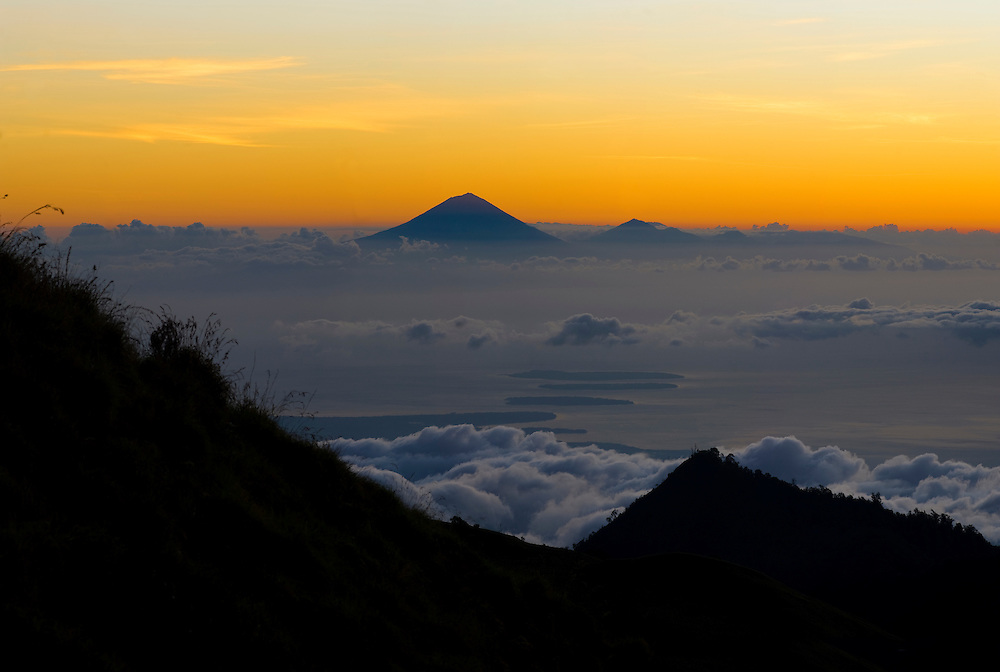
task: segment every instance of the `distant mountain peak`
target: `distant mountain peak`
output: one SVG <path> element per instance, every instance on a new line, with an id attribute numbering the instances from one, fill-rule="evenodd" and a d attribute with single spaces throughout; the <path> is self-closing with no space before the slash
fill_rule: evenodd
<path id="1" fill-rule="evenodd" d="M 451 197 L 447 199 L 438 205 L 443 205 L 449 203 L 461 202 L 464 203 L 480 203 L 492 206 L 488 201 L 471 192 L 467 192 L 464 194 Z"/>
<path id="2" fill-rule="evenodd" d="M 504 212 L 490 202 L 468 191 L 467 193 L 449 198 L 422 214 L 426 214 L 434 212 L 461 212 L 465 213 L 482 212 Z"/>
<path id="3" fill-rule="evenodd" d="M 653 229 L 655 228 L 652 223 L 637 219 L 638 218 L 633 218 L 617 226 L 617 228 L 648 228 Z"/>
<path id="4" fill-rule="evenodd" d="M 559 239 L 549 235 L 519 220 L 477 195 L 468 192 L 461 195 L 451 197 L 405 223 L 359 240 L 360 244 L 370 243 L 395 244 L 402 237 L 412 240 L 423 240 L 446 244 L 450 243 L 503 245 L 531 243 L 562 243 Z"/>
<path id="5" fill-rule="evenodd" d="M 684 232 L 674 227 L 665 227 L 661 224 L 649 222 L 634 218 L 598 235 L 590 239 L 594 242 L 639 245 L 651 245 L 697 243 L 703 240 L 695 234 Z"/>

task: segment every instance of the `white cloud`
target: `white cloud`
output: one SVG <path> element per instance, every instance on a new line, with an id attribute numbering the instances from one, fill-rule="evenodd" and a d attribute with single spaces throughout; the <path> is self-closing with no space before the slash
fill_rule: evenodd
<path id="1" fill-rule="evenodd" d="M 636 328 L 628 324 L 624 324 L 614 317 L 606 318 L 598 318 L 588 312 L 567 318 L 558 328 L 558 332 L 547 339 L 546 344 L 555 346 L 600 344 L 604 345 L 633 344 L 639 341 L 636 335 Z"/>
<path id="2" fill-rule="evenodd" d="M 869 474 L 867 466 L 861 458 L 832 446 L 815 449 L 810 448 L 794 437 L 767 437 L 734 453 L 741 464 L 752 469 L 757 469 L 789 482 L 793 481 L 806 486 L 839 483 L 859 477 L 867 478 Z"/>
<path id="3" fill-rule="evenodd" d="M 624 507 L 662 481 L 680 460 L 661 460 L 642 454 L 629 455 L 592 446 L 573 448 L 546 432 L 527 433 L 507 426 L 477 431 L 471 424 L 441 428 L 431 426 L 415 434 L 389 441 L 383 439 L 337 440 L 327 443 L 349 464 L 382 482 L 388 482 L 412 500 L 414 494 L 380 472 L 403 474 L 433 500 L 437 516 L 446 519 L 458 514 L 468 522 L 519 536 L 533 542 L 567 547 L 601 526 L 614 509 Z"/>
<path id="4" fill-rule="evenodd" d="M 474 524 L 549 545 L 570 546 L 605 524 L 612 511 L 625 507 L 663 481 L 681 459 L 659 459 L 646 454 L 629 455 L 592 446 L 572 448 L 547 432 L 528 433 L 508 426 L 479 430 L 470 425 L 432 427 L 391 441 L 383 439 L 337 440 L 326 443 L 358 472 L 388 486 L 405 501 L 445 520 L 457 515 Z M 932 453 L 912 457 L 897 456 L 871 468 L 861 457 L 835 446 L 811 448 L 793 436 L 769 437 L 732 452 L 739 463 L 804 487 L 821 485 L 840 493 L 866 498 L 878 491 L 885 507 L 902 513 L 916 509 L 946 513 L 962 525 L 973 525 L 993 543 L 1000 543 L 1000 469 L 951 460 L 942 461 Z"/>
<path id="5" fill-rule="evenodd" d="M 974 465 L 954 460 L 941 461 L 937 454 L 927 453 L 914 457 L 896 456 L 872 468 L 861 458 L 836 446 L 829 446 L 813 449 L 790 435 L 789 437 L 766 437 L 760 441 L 732 452 L 741 465 L 756 469 L 804 487 L 822 485 L 836 492 L 865 497 L 877 492 L 882 496 L 883 506 L 898 512 L 908 512 L 917 509 L 947 514 L 962 525 L 974 525 L 992 544 L 1000 543 L 1000 468 Z"/>
<path id="6" fill-rule="evenodd" d="M 620 345 L 658 347 L 685 345 L 710 348 L 733 347 L 744 349 L 774 346 L 784 342 L 816 342 L 849 337 L 856 334 L 881 335 L 894 338 L 918 332 L 948 334 L 978 347 L 1000 338 L 1000 302 L 975 301 L 956 306 L 878 306 L 865 296 L 839 306 L 814 306 L 762 313 L 725 316 L 700 315 L 687 311 L 676 311 L 659 323 L 624 322 L 615 317 L 598 317 L 589 313 L 577 314 L 560 321 L 547 322 L 530 329 L 520 330 L 499 320 L 484 320 L 462 316 L 444 319 L 415 319 L 405 322 L 389 322 L 378 320 L 352 321 L 317 319 L 290 323 L 278 322 L 274 325 L 284 343 L 299 345 L 331 344 L 335 340 L 349 340 L 360 346 L 368 339 L 380 339 L 383 347 L 391 342 L 421 346 L 460 347 L 474 352 L 487 345 L 504 347 L 518 344 L 529 347 L 554 346 L 560 349 L 570 346 L 595 348 Z"/>
<path id="7" fill-rule="evenodd" d="M 731 321 L 732 329 L 737 333 L 765 339 L 773 338 L 801 340 L 818 340 L 838 337 L 864 331 L 877 332 L 887 328 L 944 330 L 976 345 L 982 345 L 989 341 L 1000 337 L 1000 303 L 987 301 L 974 301 L 958 306 L 922 306 L 904 307 L 894 306 L 876 307 L 868 299 L 858 299 L 845 306 L 814 306 L 804 309 L 796 309 L 765 314 L 738 316 Z"/>

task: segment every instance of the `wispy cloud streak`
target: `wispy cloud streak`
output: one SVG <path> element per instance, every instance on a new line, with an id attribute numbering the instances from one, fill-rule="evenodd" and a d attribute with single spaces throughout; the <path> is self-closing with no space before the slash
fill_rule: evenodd
<path id="1" fill-rule="evenodd" d="M 69 61 L 48 63 L 20 64 L 0 67 L 0 72 L 71 71 L 101 72 L 105 79 L 158 84 L 182 84 L 208 78 L 296 67 L 302 63 L 298 58 L 286 57 L 233 60 L 185 58 Z"/>

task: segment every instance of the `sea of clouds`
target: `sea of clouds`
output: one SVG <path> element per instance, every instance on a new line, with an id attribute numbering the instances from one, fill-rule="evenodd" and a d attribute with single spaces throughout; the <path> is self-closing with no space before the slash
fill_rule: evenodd
<path id="1" fill-rule="evenodd" d="M 326 443 L 359 473 L 394 490 L 403 501 L 443 520 L 458 515 L 468 522 L 550 546 L 568 547 L 604 525 L 610 516 L 661 483 L 683 459 L 661 459 L 650 453 L 627 454 L 594 446 L 572 447 L 545 431 L 529 433 L 508 426 L 479 430 L 469 424 L 440 428 L 431 426 L 411 435 L 394 439 L 338 439 Z M 835 446 L 811 448 L 793 436 L 766 438 L 730 452 L 742 464 L 804 487 L 823 485 L 835 492 L 864 497 L 879 492 L 884 506 L 899 513 L 917 509 L 947 514 L 962 525 L 974 525 L 991 543 L 1000 543 L 1000 469 L 941 459 L 931 453 L 911 457 L 897 456 L 872 467 L 855 454 Z"/>

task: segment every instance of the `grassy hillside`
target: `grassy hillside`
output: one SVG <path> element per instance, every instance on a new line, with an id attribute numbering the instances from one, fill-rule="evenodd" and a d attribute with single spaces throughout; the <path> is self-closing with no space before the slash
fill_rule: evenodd
<path id="1" fill-rule="evenodd" d="M 247 396 L 224 368 L 229 336 L 214 322 L 201 323 L 120 305 L 103 282 L 41 255 L 33 240 L 6 229 L 0 241 L 0 370 L 5 389 L 0 418 L 0 626 L 8 660 L 28 655 L 33 667 L 62 664 L 73 669 L 160 669 L 191 665 L 312 670 L 364 665 L 376 669 L 487 670 L 730 669 L 738 663 L 790 669 L 874 669 L 894 663 L 895 637 L 735 565 L 680 554 L 637 560 L 601 560 L 563 549 L 538 547 L 463 524 L 434 521 L 401 505 L 391 493 L 353 474 L 333 453 L 281 432 L 263 400 Z"/>

